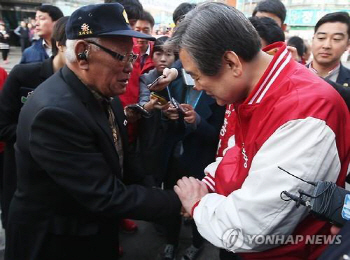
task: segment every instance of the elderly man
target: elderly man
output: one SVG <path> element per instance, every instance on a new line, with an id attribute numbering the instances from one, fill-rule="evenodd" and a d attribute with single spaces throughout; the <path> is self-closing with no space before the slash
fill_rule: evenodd
<path id="1" fill-rule="evenodd" d="M 175 193 L 133 185 L 125 186 L 121 179 L 128 181 L 133 180 L 127 158 L 124 114 L 119 101 L 110 103 L 110 98 L 124 93 L 135 57 L 131 52 L 133 45 L 132 37 L 153 38 L 130 29 L 124 7 L 116 3 L 85 6 L 74 12 L 67 23 L 67 65 L 38 87 L 25 104 L 19 117 L 16 148 L 16 156 L 18 160 L 18 187 L 11 205 L 7 233 L 5 259 L 9 260 L 98 259 L 110 260 L 118 258 L 118 219 L 127 217 L 138 219 L 152 220 L 180 213 L 180 203 Z"/>
<path id="2" fill-rule="evenodd" d="M 233 125 L 235 134 L 229 142 L 229 146 L 221 160 L 207 167 L 206 185 L 199 180 L 185 177 L 179 180 L 175 189 L 186 211 L 192 215 L 201 235 L 215 245 L 226 250 L 221 250 L 220 259 L 234 259 L 230 251 L 238 252 L 244 259 L 316 259 L 325 247 L 325 242 L 313 244 L 305 242 L 307 236 L 330 234 L 328 224 L 309 215 L 305 207 L 296 208 L 294 202 L 281 200 L 280 193 L 285 190 L 296 195 L 300 189 L 312 194 L 312 186 L 279 170 L 278 165 L 300 178 L 310 181 L 322 180 L 335 182 L 343 186 L 349 164 L 350 152 L 350 117 L 344 102 L 333 88 L 306 68 L 293 60 L 284 43 L 277 43 L 265 49 L 279 47 L 274 57 L 260 50 L 260 38 L 244 15 L 232 7 L 219 3 L 205 3 L 188 13 L 175 32 L 169 43 L 170 47 L 179 48 L 179 54 L 184 68 L 194 79 L 196 89 L 205 91 L 221 105 L 234 104 L 236 117 Z M 290 234 L 289 243 L 283 244 Z M 305 239 L 296 241 L 297 236 Z"/>

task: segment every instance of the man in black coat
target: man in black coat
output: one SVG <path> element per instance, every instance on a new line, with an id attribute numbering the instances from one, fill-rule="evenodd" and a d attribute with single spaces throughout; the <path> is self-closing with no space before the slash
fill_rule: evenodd
<path id="1" fill-rule="evenodd" d="M 0 95 L 0 140 L 6 142 L 4 154 L 3 179 L 4 186 L 1 192 L 1 211 L 3 228 L 6 228 L 8 211 L 10 203 L 16 188 L 16 164 L 15 159 L 14 144 L 16 140 L 16 132 L 19 114 L 22 106 L 30 95 L 32 94 L 35 88 L 53 74 L 53 67 L 52 62 L 53 58 L 50 58 L 41 63 L 19 64 L 13 68 L 6 81 L 3 89 Z"/>
<path id="2" fill-rule="evenodd" d="M 153 38 L 131 30 L 127 23 L 127 17 L 122 5 L 115 4 L 100 4 L 83 7 L 74 12 L 68 21 L 66 29 L 67 39 L 67 65 L 38 87 L 23 106 L 19 119 L 15 149 L 18 168 L 18 186 L 10 207 L 7 230 L 5 259 L 7 260 L 102 259 L 106 260 L 118 258 L 118 224 L 120 218 L 126 218 L 152 220 L 180 213 L 180 203 L 174 192 L 148 188 L 137 185 L 125 185 L 124 181 L 128 182 L 135 179 L 130 169 L 126 151 L 127 142 L 124 113 L 117 97 L 112 103 L 110 99 L 125 92 L 135 56 L 131 53 L 133 44 L 132 37 Z"/>

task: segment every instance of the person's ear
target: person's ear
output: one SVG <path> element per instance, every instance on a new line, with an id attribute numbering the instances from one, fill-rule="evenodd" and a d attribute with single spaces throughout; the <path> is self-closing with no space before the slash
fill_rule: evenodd
<path id="1" fill-rule="evenodd" d="M 81 40 L 80 40 L 76 43 L 75 48 L 75 53 L 77 61 L 78 66 L 83 70 L 87 70 L 89 67 L 89 46 L 85 41 Z"/>
<path id="2" fill-rule="evenodd" d="M 226 51 L 223 57 L 223 59 L 224 65 L 228 67 L 231 71 L 233 76 L 235 77 L 239 77 L 241 76 L 243 71 L 242 67 L 243 67 L 240 59 L 236 53 L 232 51 Z"/>
<path id="3" fill-rule="evenodd" d="M 283 30 L 284 33 L 287 29 L 287 23 L 286 25 L 285 23 L 281 25 L 281 29 Z"/>
<path id="4" fill-rule="evenodd" d="M 56 46 L 59 51 L 59 52 L 63 52 L 65 47 L 66 46 L 61 45 L 60 46 L 58 42 L 56 42 Z"/>

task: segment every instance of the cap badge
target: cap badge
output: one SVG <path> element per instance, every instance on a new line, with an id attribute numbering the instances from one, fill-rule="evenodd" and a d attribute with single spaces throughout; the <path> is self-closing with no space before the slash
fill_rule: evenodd
<path id="1" fill-rule="evenodd" d="M 86 23 L 84 23 L 83 25 L 82 23 L 81 30 L 79 33 L 79 36 L 88 35 L 93 34 L 92 30 L 90 29 L 88 24 Z"/>
<path id="2" fill-rule="evenodd" d="M 129 22 L 127 14 L 125 10 L 123 10 L 123 15 L 126 22 L 127 23 L 129 24 Z"/>

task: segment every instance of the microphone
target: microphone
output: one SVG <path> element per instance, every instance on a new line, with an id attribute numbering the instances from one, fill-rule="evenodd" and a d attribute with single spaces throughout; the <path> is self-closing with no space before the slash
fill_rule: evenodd
<path id="1" fill-rule="evenodd" d="M 163 75 L 162 75 L 157 78 L 151 83 L 147 85 L 147 88 L 150 89 L 154 86 L 157 85 L 159 80 L 161 79 L 165 79 L 167 81 L 167 85 L 168 84 L 172 81 L 176 79 L 178 75 L 178 73 L 177 69 L 173 68 L 169 69 L 170 68 L 165 68 L 163 71 Z"/>
<path id="2" fill-rule="evenodd" d="M 178 75 L 178 73 L 177 69 L 173 68 L 170 69 L 166 68 L 165 68 L 163 72 L 163 76 L 164 74 L 168 80 L 172 81 L 176 79 Z"/>

